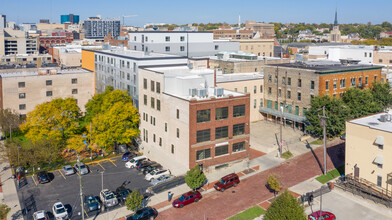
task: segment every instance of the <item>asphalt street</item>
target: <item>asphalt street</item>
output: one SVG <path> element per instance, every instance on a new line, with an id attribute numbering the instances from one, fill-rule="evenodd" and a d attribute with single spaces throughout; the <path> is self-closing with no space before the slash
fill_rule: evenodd
<path id="1" fill-rule="evenodd" d="M 18 191 L 19 200 L 24 211 L 24 218 L 27 220 L 32 219 L 32 214 L 36 211 L 41 210 L 45 210 L 49 212 L 49 217 L 52 218 L 52 207 L 54 203 L 61 201 L 68 210 L 70 219 L 81 219 L 81 205 L 79 185 L 79 176 L 76 174 L 69 176 L 65 176 L 62 170 L 51 172 L 53 179 L 50 183 L 43 184 L 39 184 L 36 176 L 26 178 L 26 181 Z M 144 175 L 140 173 L 135 169 L 126 169 L 124 163 L 120 158 L 116 158 L 96 164 L 89 165 L 90 172 L 82 177 L 83 194 L 88 195 L 98 196 L 102 188 L 114 191 L 122 185 L 132 190 L 138 190 L 143 193 L 150 185 L 148 181 L 144 180 Z M 106 211 L 120 207 L 122 204 L 108 210 L 97 212 L 85 213 L 85 216 L 90 217 L 97 215 L 102 215 Z"/>

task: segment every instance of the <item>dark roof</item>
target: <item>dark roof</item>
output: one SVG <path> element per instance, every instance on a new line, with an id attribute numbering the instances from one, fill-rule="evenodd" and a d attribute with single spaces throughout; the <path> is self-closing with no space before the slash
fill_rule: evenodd
<path id="1" fill-rule="evenodd" d="M 365 70 L 378 69 L 382 69 L 382 66 L 372 65 L 360 65 L 362 64 L 356 65 L 344 65 L 336 63 L 334 64 L 324 64 L 316 63 L 312 64 L 302 63 L 284 63 L 280 64 L 267 64 L 267 66 L 272 66 L 288 68 L 295 68 L 300 69 L 313 70 L 317 73 L 321 73 L 342 72 L 347 72 L 357 70 Z"/>

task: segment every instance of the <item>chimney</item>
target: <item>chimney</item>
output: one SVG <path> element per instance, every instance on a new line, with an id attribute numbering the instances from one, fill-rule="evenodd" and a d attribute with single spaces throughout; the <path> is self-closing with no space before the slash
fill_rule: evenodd
<path id="1" fill-rule="evenodd" d="M 216 67 L 214 70 L 214 87 L 216 87 Z"/>

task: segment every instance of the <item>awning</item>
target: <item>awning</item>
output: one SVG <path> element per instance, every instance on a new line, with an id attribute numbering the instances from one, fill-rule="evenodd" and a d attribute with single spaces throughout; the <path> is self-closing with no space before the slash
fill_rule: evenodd
<path id="1" fill-rule="evenodd" d="M 373 162 L 377 164 L 382 165 L 383 163 L 383 159 L 382 155 L 377 155 Z"/>
<path id="2" fill-rule="evenodd" d="M 305 123 L 307 121 L 306 117 L 295 115 L 285 112 L 283 112 L 283 116 L 285 118 L 289 120 L 291 120 L 297 122 Z M 264 107 L 260 107 L 259 111 L 262 113 L 265 113 L 270 114 L 275 116 L 280 117 L 282 116 L 282 113 L 279 111 Z"/>
<path id="3" fill-rule="evenodd" d="M 382 136 L 378 136 L 375 141 L 374 144 L 379 145 L 384 145 L 384 137 Z"/>

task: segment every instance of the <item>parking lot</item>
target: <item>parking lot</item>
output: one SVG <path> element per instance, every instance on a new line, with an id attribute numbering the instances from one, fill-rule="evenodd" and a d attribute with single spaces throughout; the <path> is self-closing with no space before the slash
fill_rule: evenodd
<path id="1" fill-rule="evenodd" d="M 79 174 L 65 176 L 62 170 L 58 170 L 51 173 L 52 181 L 45 184 L 39 184 L 37 176 L 27 177 L 25 181 L 21 182 L 21 187 L 18 191 L 19 198 L 23 211 L 25 219 L 32 219 L 32 215 L 35 211 L 42 210 L 49 212 L 49 217 L 53 219 L 52 209 L 53 203 L 61 201 L 68 210 L 70 219 L 81 219 L 81 203 L 79 185 Z M 148 181 L 144 180 L 144 175 L 135 169 L 129 169 L 125 168 L 125 163 L 119 157 L 108 160 L 88 165 L 90 172 L 82 177 L 83 194 L 88 195 L 99 196 L 99 192 L 103 189 L 108 189 L 114 191 L 120 186 L 124 186 L 132 190 L 138 190 L 143 193 L 150 185 Z M 85 216 L 90 217 L 102 214 L 106 211 L 85 213 Z M 124 205 L 120 204 L 108 210 L 114 209 Z M 103 187 L 102 185 L 103 178 Z"/>

